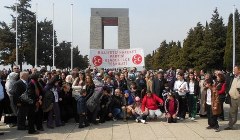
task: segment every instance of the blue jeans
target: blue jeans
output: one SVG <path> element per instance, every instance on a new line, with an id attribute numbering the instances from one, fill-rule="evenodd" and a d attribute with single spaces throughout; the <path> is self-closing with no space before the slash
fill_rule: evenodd
<path id="1" fill-rule="evenodd" d="M 116 118 L 123 118 L 123 113 L 121 108 L 114 108 L 113 111 L 113 117 Z"/>

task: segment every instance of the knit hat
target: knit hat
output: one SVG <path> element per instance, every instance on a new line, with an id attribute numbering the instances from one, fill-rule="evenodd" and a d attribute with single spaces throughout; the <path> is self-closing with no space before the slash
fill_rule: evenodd
<path id="1" fill-rule="evenodd" d="M 128 90 L 124 90 L 124 94 L 129 94 L 131 92 Z"/>
<path id="2" fill-rule="evenodd" d="M 135 98 L 135 101 L 140 101 L 140 99 L 137 95 Z"/>

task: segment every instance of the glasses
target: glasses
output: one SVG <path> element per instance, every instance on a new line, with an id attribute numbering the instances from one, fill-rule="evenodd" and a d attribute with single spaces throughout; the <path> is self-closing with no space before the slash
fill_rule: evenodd
<path id="1" fill-rule="evenodd" d="M 20 69 L 18 68 L 13 68 L 16 69 Z"/>

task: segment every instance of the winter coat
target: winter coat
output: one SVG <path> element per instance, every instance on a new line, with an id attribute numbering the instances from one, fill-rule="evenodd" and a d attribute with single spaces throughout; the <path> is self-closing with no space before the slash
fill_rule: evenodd
<path id="1" fill-rule="evenodd" d="M 51 110 L 53 106 L 54 100 L 55 100 L 54 93 L 52 91 L 48 90 L 45 92 L 45 94 L 43 100 L 42 108 L 44 112 L 47 112 Z"/>
<path id="2" fill-rule="evenodd" d="M 199 96 L 200 92 L 200 88 L 199 83 L 196 79 L 194 82 L 194 94 L 195 96 Z M 189 85 L 190 81 L 187 82 L 188 88 L 189 90 Z"/>
<path id="3" fill-rule="evenodd" d="M 112 111 L 114 108 L 121 108 L 122 106 L 126 106 L 126 101 L 123 96 L 119 96 L 113 95 L 112 98 L 111 107 Z"/>
<path id="4" fill-rule="evenodd" d="M 221 108 L 219 100 L 219 96 L 218 92 L 215 87 L 212 87 L 211 90 L 211 106 L 213 115 L 219 115 L 221 112 Z M 204 105 L 206 111 L 206 105 L 207 93 L 207 89 L 205 89 L 202 91 L 206 93 L 204 93 L 205 97 L 204 99 L 205 107 Z M 213 108 L 216 107 L 216 109 Z"/>
<path id="5" fill-rule="evenodd" d="M 146 94 L 144 97 L 142 103 L 142 108 L 141 106 L 143 113 L 145 110 L 145 108 L 152 110 L 157 110 L 158 108 L 158 104 L 156 103 L 160 103 L 163 104 L 163 100 L 156 95 L 157 94 L 152 93 L 150 97 L 149 98 Z"/>
<path id="6" fill-rule="evenodd" d="M 5 87 L 8 95 L 11 96 L 13 95 L 13 91 L 12 91 L 14 83 L 16 82 L 19 76 L 19 74 L 14 72 L 11 72 L 8 77 L 10 78 L 6 81 Z"/>
<path id="7" fill-rule="evenodd" d="M 174 111 L 175 113 L 173 114 L 178 114 L 179 108 L 179 101 L 177 99 L 173 99 L 174 101 Z M 170 99 L 167 98 L 165 101 L 164 108 L 165 108 L 165 112 L 168 113 L 169 111 L 169 105 Z"/>
<path id="8" fill-rule="evenodd" d="M 102 94 L 102 87 L 96 87 L 94 90 L 94 91 L 91 97 L 87 100 L 87 96 L 86 98 L 87 102 L 86 100 L 87 107 L 90 112 L 93 112 L 96 108 L 100 106 L 100 102 Z"/>

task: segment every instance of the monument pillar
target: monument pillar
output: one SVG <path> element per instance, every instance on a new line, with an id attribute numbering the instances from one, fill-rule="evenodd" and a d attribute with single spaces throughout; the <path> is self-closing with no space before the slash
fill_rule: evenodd
<path id="1" fill-rule="evenodd" d="M 129 15 L 128 9 L 124 8 L 92 8 L 91 10 L 90 29 L 90 49 L 104 49 L 104 26 L 118 26 L 118 48 L 121 49 L 128 49 L 130 48 L 130 44 L 129 25 L 129 19 L 128 15 Z"/>

